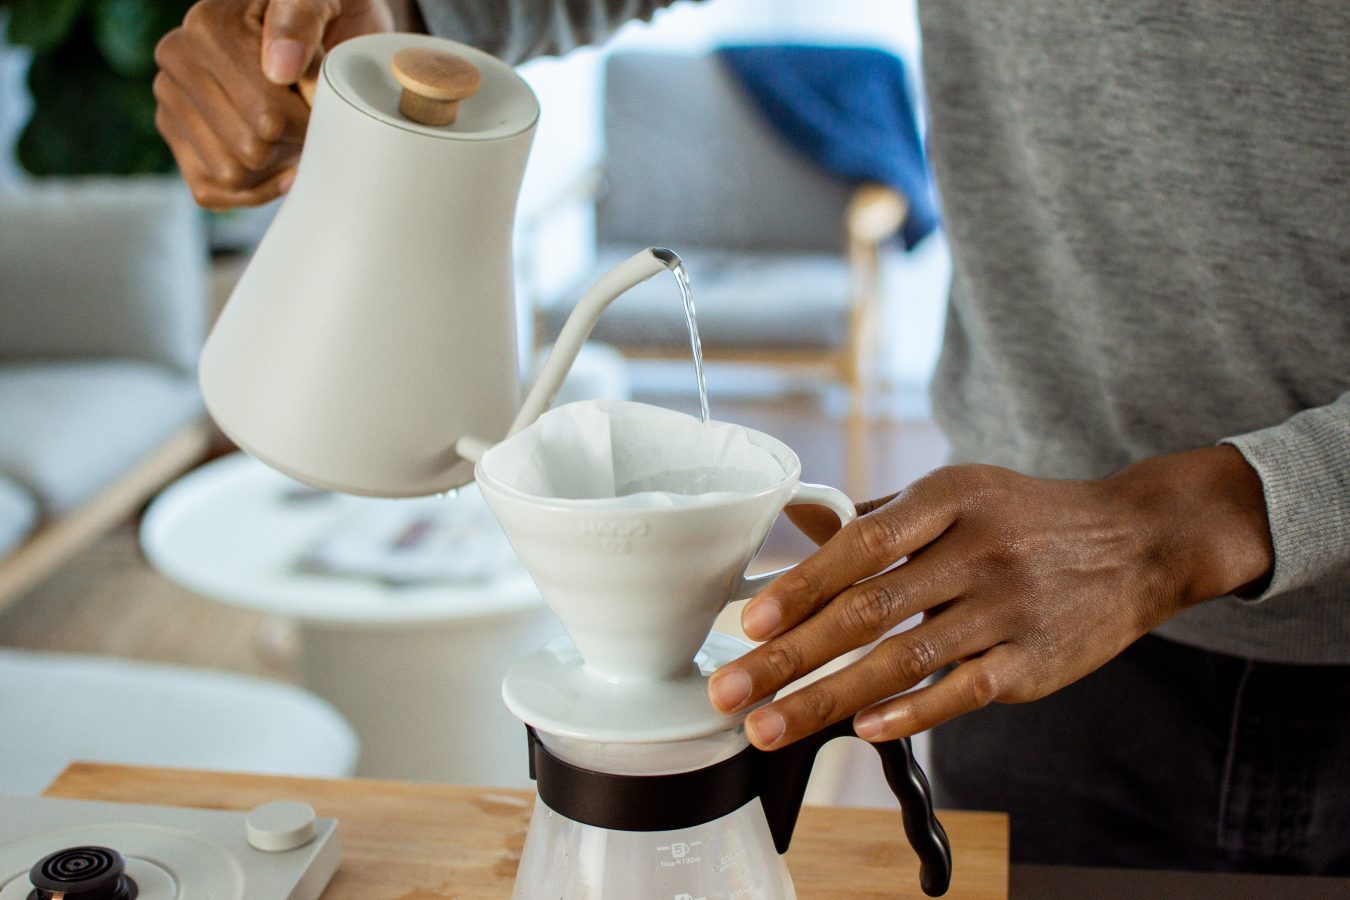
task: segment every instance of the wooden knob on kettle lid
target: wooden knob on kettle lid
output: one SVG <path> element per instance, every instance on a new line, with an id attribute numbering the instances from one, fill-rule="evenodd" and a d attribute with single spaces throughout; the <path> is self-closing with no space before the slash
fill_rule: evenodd
<path id="1" fill-rule="evenodd" d="M 400 112 L 408 118 L 421 124 L 437 126 L 454 123 L 457 114 L 459 102 L 475 93 L 479 89 L 481 78 L 479 70 L 468 60 L 449 52 L 421 47 L 407 47 L 397 52 L 392 59 L 392 70 L 396 79 L 403 87 L 400 102 Z"/>

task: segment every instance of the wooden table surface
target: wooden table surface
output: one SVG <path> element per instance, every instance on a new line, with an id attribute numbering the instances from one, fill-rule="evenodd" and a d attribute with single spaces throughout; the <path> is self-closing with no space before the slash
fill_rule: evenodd
<path id="1" fill-rule="evenodd" d="M 46 797 L 242 810 L 276 799 L 297 799 L 310 803 L 319 814 L 339 819 L 344 861 L 324 897 L 328 900 L 497 900 L 509 898 L 533 803 L 531 792 L 367 780 L 319 780 L 75 763 L 46 789 Z M 922 898 L 917 881 L 917 862 L 904 840 L 898 813 L 872 809 L 809 806 L 803 810 L 787 859 L 800 900 Z M 940 812 L 953 848 L 955 871 L 948 897 L 958 900 L 1005 900 L 1008 895 L 1008 821 L 1001 813 Z"/>

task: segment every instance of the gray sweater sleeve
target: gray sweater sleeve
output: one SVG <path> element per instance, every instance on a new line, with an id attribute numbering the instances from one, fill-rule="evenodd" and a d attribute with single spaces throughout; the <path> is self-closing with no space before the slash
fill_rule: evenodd
<path id="1" fill-rule="evenodd" d="M 672 4 L 675 0 L 417 0 L 428 29 L 432 33 L 475 46 L 513 65 L 538 56 L 564 53 L 583 45 L 603 41 L 628 20 L 635 18 L 650 20 L 656 11 Z"/>
<path id="2" fill-rule="evenodd" d="M 1270 584 L 1256 602 L 1311 583 L 1346 564 L 1350 557 L 1350 391 L 1328 405 L 1306 410 L 1275 426 L 1223 440 L 1237 448 L 1261 477 L 1274 548 L 1275 562 Z"/>

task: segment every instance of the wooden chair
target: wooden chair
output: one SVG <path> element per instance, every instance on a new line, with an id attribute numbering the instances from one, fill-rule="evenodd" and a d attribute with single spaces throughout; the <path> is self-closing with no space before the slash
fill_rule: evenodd
<path id="1" fill-rule="evenodd" d="M 0 194 L 0 366 L 0 608 L 21 595 L 111 528 L 137 511 L 159 488 L 204 458 L 209 436 L 193 374 L 206 311 L 205 249 L 200 230 L 200 214 L 179 178 L 38 180 Z"/>
<path id="2" fill-rule="evenodd" d="M 687 261 L 706 360 L 754 364 L 814 374 L 847 387 L 849 400 L 845 433 L 847 490 L 860 493 L 865 487 L 864 431 L 873 383 L 880 296 L 878 271 L 885 244 L 904 223 L 908 201 L 890 188 L 875 184 L 854 187 L 826 174 L 799 155 L 776 134 L 713 55 L 616 53 L 607 60 L 604 112 L 605 156 L 598 170 L 558 198 L 558 205 L 574 204 L 578 194 L 594 193 L 597 263 L 591 278 L 644 245 L 668 246 Z M 602 316 L 593 335 L 635 359 L 688 359 L 690 354 L 683 312 L 671 283 L 659 278 L 633 289 Z M 578 287 L 557 297 L 535 297 L 535 343 L 540 346 L 555 338 L 581 291 Z"/>

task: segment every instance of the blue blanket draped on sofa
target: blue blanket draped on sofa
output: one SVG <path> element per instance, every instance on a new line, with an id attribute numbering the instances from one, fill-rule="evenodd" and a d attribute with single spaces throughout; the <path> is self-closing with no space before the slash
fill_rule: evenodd
<path id="1" fill-rule="evenodd" d="M 883 50 L 858 47 L 762 44 L 724 47 L 718 51 L 723 62 L 775 128 L 795 149 L 832 174 L 853 182 L 874 181 L 889 185 L 907 197 L 910 209 L 901 234 L 908 250 L 936 227 L 939 217 L 902 60 Z"/>

